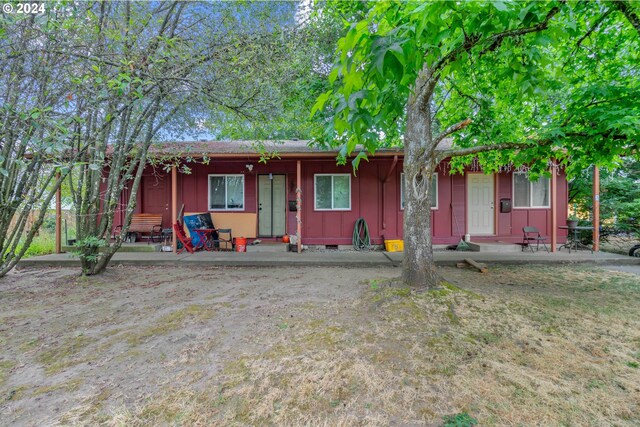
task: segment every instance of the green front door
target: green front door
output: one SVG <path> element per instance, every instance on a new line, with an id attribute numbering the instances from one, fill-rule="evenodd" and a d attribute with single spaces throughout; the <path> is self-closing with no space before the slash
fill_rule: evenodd
<path id="1" fill-rule="evenodd" d="M 286 206 L 286 175 L 258 175 L 258 198 L 259 208 L 258 217 L 259 227 L 258 234 L 262 237 L 270 237 L 281 236 L 285 234 Z"/>

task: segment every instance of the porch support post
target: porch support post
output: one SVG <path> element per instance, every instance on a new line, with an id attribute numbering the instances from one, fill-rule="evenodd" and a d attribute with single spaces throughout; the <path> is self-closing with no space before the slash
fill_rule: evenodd
<path id="1" fill-rule="evenodd" d="M 599 167 L 594 164 L 593 179 L 593 243 L 593 251 L 598 252 L 599 250 L 599 240 L 600 234 L 599 230 L 600 214 L 600 203 L 599 194 L 600 180 Z"/>
<path id="2" fill-rule="evenodd" d="M 177 221 L 177 167 L 172 165 L 171 174 L 171 205 L 172 227 Z M 173 232 L 172 245 L 172 250 L 174 254 L 177 254 L 177 236 L 175 236 L 175 232 Z"/>
<path id="3" fill-rule="evenodd" d="M 301 234 L 302 212 L 302 190 L 301 167 L 301 161 L 297 159 L 296 193 L 296 219 L 297 227 L 296 231 L 297 241 L 297 252 L 300 253 L 302 252 Z"/>
<path id="4" fill-rule="evenodd" d="M 61 205 L 61 186 L 59 186 L 56 191 L 56 203 L 55 226 L 55 253 L 58 254 L 62 253 L 61 246 L 61 225 L 62 221 L 61 220 L 62 216 Z M 60 172 L 56 172 L 56 180 L 59 180 L 60 176 Z"/>
<path id="5" fill-rule="evenodd" d="M 557 222 L 557 166 L 554 160 L 551 166 L 551 198 L 550 196 L 551 203 L 551 252 L 556 252 L 557 248 L 557 229 L 558 231 Z"/>

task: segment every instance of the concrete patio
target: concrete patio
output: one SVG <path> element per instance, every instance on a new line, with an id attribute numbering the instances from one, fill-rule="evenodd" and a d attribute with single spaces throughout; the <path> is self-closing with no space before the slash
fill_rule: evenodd
<path id="1" fill-rule="evenodd" d="M 168 252 L 117 252 L 112 260 L 110 265 L 183 265 L 216 266 L 272 267 L 295 266 L 343 266 L 347 267 L 388 266 L 401 266 L 403 253 L 375 251 L 362 252 L 350 251 L 306 251 L 300 254 L 289 252 L 253 252 L 241 253 L 221 251 L 222 252 L 198 252 L 194 254 L 183 253 L 178 255 Z M 571 252 L 561 251 L 553 253 L 539 252 L 477 252 L 435 251 L 434 256 L 437 265 L 453 265 L 467 258 L 489 265 L 494 264 L 565 264 L 576 263 L 600 265 L 621 265 L 640 266 L 640 258 L 602 252 L 576 251 Z M 21 260 L 17 267 L 60 267 L 79 266 L 79 259 L 72 254 L 64 253 L 42 256 Z"/>

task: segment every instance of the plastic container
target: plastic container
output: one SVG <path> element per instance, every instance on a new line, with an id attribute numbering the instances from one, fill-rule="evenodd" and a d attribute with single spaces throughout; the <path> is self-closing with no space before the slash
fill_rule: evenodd
<path id="1" fill-rule="evenodd" d="M 403 252 L 404 248 L 404 241 L 402 240 L 385 240 L 384 242 L 385 246 L 385 250 L 388 252 Z"/>
<path id="2" fill-rule="evenodd" d="M 235 242 L 236 252 L 246 252 L 247 238 L 241 237 L 237 238 L 235 238 Z"/>

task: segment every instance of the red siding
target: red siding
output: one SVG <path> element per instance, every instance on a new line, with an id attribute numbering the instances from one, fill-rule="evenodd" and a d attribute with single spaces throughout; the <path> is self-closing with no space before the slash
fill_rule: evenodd
<path id="1" fill-rule="evenodd" d="M 302 159 L 302 196 L 303 202 L 302 223 L 303 243 L 311 245 L 351 245 L 354 223 L 360 216 L 366 219 L 373 244 L 382 244 L 383 237 L 388 239 L 403 238 L 403 211 L 400 207 L 400 184 L 402 169 L 402 160 L 398 161 L 392 171 L 393 158 L 374 159 L 362 163 L 356 175 L 352 174 L 351 165 L 337 166 L 333 159 L 308 159 Z M 207 212 L 208 174 L 243 174 L 245 178 L 245 212 L 258 212 L 257 175 L 270 173 L 286 175 L 287 199 L 291 201 L 296 199 L 296 160 L 273 160 L 261 165 L 254 160 L 238 159 L 213 159 L 209 165 L 192 165 L 190 174 L 178 173 L 178 206 L 184 203 L 186 212 Z M 432 210 L 433 238 L 434 244 L 455 244 L 466 232 L 466 180 L 464 175 L 449 175 L 444 163 L 438 172 L 438 208 Z M 472 236 L 472 240 L 488 242 L 496 241 L 517 242 L 521 240 L 523 226 L 532 225 L 538 227 L 545 236 L 551 233 L 551 209 L 514 209 L 509 213 L 499 213 L 500 199 L 512 199 L 512 173 L 499 173 L 495 181 L 495 236 Z M 351 211 L 315 211 L 314 206 L 314 175 L 319 173 L 342 173 L 351 174 Z M 170 175 L 162 171 L 149 169 L 145 173 L 138 199 L 137 212 L 151 209 L 160 210 L 171 205 L 170 197 Z M 557 203 L 558 225 L 564 224 L 567 216 L 567 180 L 562 172 L 558 177 Z M 295 235 L 296 227 L 295 212 L 287 212 L 287 232 Z M 170 220 L 169 210 L 165 209 L 166 214 L 162 225 L 168 228 Z M 559 240 L 563 241 L 567 231 L 559 230 Z M 250 173 L 245 166 L 249 163 L 254 166 Z M 164 189 L 159 188 L 158 182 L 163 182 Z M 388 176 L 388 181 L 383 184 L 383 179 Z M 116 224 L 121 220 L 117 215 Z"/>

